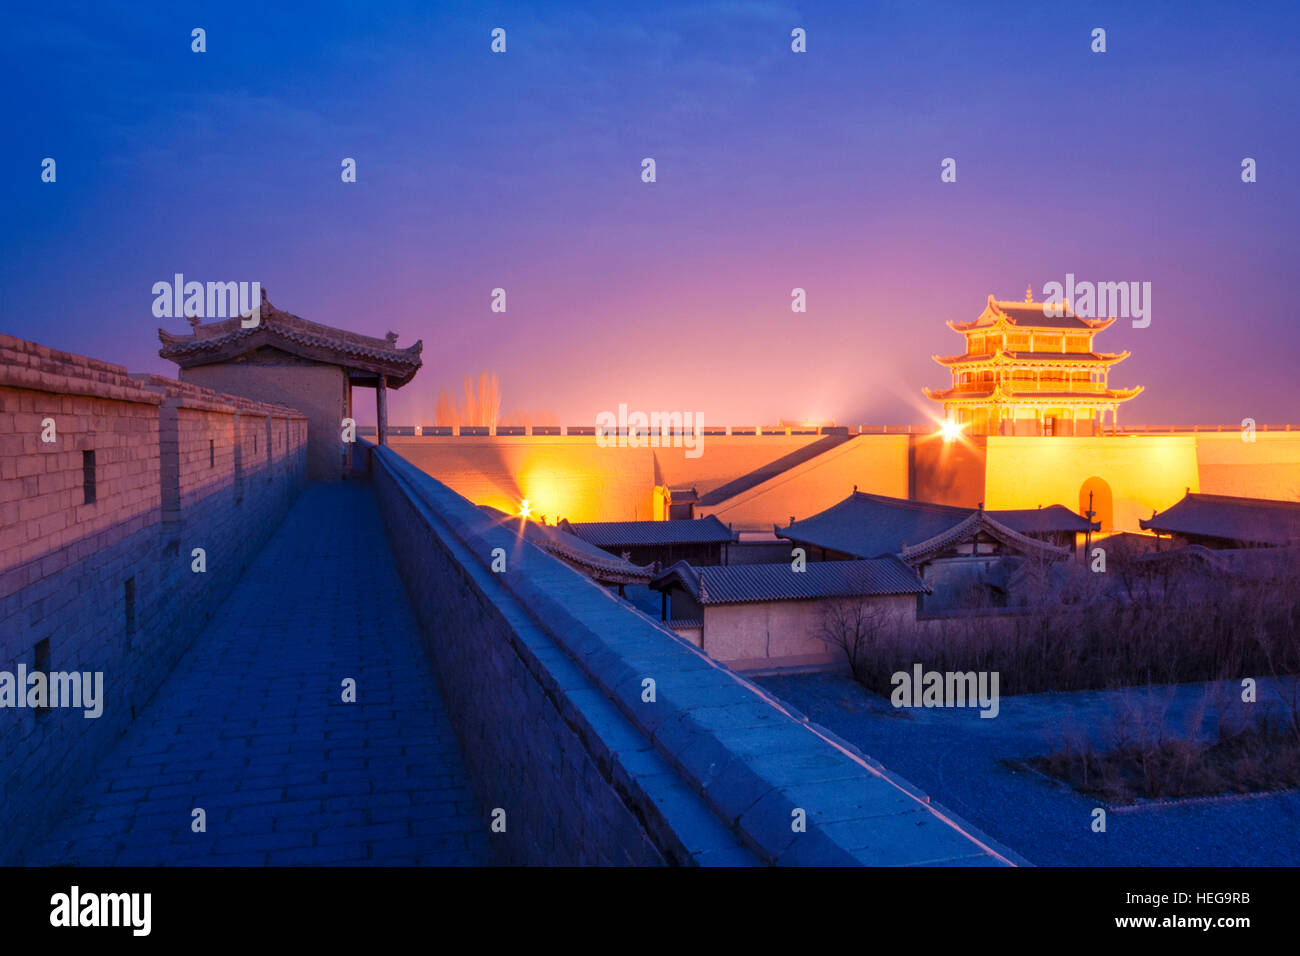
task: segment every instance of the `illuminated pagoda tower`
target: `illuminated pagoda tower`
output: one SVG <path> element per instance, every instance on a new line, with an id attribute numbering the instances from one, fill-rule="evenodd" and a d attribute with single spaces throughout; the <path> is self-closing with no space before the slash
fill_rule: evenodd
<path id="1" fill-rule="evenodd" d="M 1106 429 L 1106 412 L 1110 412 L 1110 428 L 1116 427 L 1118 405 L 1140 394 L 1142 386 L 1118 390 L 1108 385 L 1109 369 L 1131 353 L 1100 353 L 1093 350 L 1093 336 L 1111 325 L 1116 319 L 1088 319 L 1073 315 L 1067 301 L 1045 310 L 1046 303 L 1033 301 L 1031 288 L 1023 302 L 1001 302 L 990 296 L 983 314 L 969 323 L 948 322 L 949 327 L 967 337 L 965 354 L 933 357 L 952 372 L 952 387 L 944 390 L 924 389 L 928 398 L 943 403 L 946 421 L 973 435 L 1095 435 Z"/>

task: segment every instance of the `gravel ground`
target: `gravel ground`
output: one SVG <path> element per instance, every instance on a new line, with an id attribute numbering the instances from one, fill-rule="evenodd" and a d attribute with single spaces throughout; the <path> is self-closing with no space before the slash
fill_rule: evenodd
<path id="1" fill-rule="evenodd" d="M 1092 832 L 1092 810 L 1102 803 L 1032 771 L 1011 769 L 1002 762 L 1045 754 L 1068 733 L 1085 733 L 1104 744 L 1115 716 L 1135 704 L 1167 704 L 1165 727 L 1181 735 L 1210 684 L 1189 684 L 1146 690 L 1096 691 L 1002 697 L 997 718 L 981 718 L 977 709 L 894 709 L 886 698 L 867 692 L 847 677 L 827 673 L 758 678 L 756 682 L 820 725 L 839 735 L 1036 865 L 1135 866 L 1180 865 L 1258 866 L 1300 865 L 1300 793 L 1294 792 L 1140 803 L 1130 807 L 1107 807 L 1107 832 Z M 1260 702 L 1277 694 L 1268 682 L 1260 681 Z M 1218 685 L 1223 692 L 1240 693 L 1237 685 Z"/>

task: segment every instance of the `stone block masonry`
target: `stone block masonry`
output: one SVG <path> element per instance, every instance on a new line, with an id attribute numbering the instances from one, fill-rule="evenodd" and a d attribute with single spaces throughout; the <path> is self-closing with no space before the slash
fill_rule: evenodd
<path id="1" fill-rule="evenodd" d="M 0 708 L 0 863 L 14 861 L 25 838 L 42 832 L 169 672 L 290 507 L 305 479 L 306 420 L 293 409 L 254 402 L 152 375 L 130 375 L 121 367 L 0 335 L 0 671 L 33 670 L 103 672 L 103 715 L 89 720 L 79 708 Z M 205 571 L 196 573 L 194 549 L 202 549 Z"/>

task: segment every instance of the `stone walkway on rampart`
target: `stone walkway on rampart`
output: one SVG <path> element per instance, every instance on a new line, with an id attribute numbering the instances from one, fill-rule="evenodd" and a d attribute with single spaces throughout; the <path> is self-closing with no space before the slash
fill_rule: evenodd
<path id="1" fill-rule="evenodd" d="M 116 746 L 105 755 L 89 785 L 52 833 L 28 847 L 25 863 L 57 865 L 477 864 L 490 862 L 488 825 L 468 786 L 463 765 L 369 486 L 355 483 L 309 485 L 224 605 Z M 206 833 L 194 833 L 190 825 L 195 807 L 206 811 Z M 356 679 L 356 703 L 341 700 L 343 679 Z"/>

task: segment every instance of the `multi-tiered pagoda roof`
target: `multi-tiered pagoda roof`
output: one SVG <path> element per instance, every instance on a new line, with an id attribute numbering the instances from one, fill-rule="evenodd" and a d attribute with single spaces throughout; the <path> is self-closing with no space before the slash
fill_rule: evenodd
<path id="1" fill-rule="evenodd" d="M 1108 410 L 1114 419 L 1119 404 L 1139 395 L 1143 387 L 1111 388 L 1108 383 L 1109 369 L 1129 356 L 1130 352 L 1107 353 L 1094 350 L 1092 337 L 1112 324 L 1115 318 L 1091 319 L 1072 314 L 1068 303 L 1033 302 L 1031 290 L 1023 302 L 1002 302 L 990 295 L 984 312 L 971 323 L 947 322 L 948 326 L 966 337 L 966 352 L 933 358 L 952 371 L 952 387 L 941 390 L 924 389 L 928 398 L 943 403 L 947 420 L 976 434 L 1095 434 Z"/>

